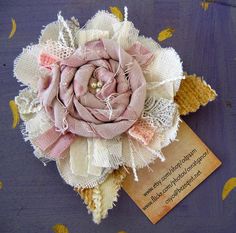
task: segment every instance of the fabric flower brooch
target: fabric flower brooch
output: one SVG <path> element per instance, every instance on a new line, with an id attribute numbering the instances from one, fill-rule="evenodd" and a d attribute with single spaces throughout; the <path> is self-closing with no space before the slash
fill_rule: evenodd
<path id="1" fill-rule="evenodd" d="M 57 21 L 49 24 L 42 31 L 38 44 L 29 46 L 15 59 L 14 70 L 15 77 L 26 86 L 15 99 L 23 122 L 22 132 L 25 139 L 30 141 L 34 149 L 34 154 L 45 164 L 50 161 L 55 161 L 60 175 L 66 183 L 72 186 L 83 198 L 93 216 L 94 221 L 98 223 L 107 216 L 107 211 L 112 208 L 117 198 L 117 193 L 129 167 L 133 171 L 134 179 L 138 180 L 137 169 L 147 166 L 156 159 L 165 160 L 161 150 L 175 139 L 180 119 L 180 106 L 188 100 L 183 95 L 178 97 L 179 103 L 175 99 L 184 75 L 180 58 L 173 48 L 161 48 L 154 40 L 139 35 L 139 31 L 134 27 L 133 23 L 127 20 L 127 11 L 125 7 L 125 18 L 123 22 L 112 14 L 105 11 L 100 11 L 81 28 L 76 18 L 65 20 L 59 12 Z M 210 89 L 212 100 L 215 96 L 215 92 Z"/>

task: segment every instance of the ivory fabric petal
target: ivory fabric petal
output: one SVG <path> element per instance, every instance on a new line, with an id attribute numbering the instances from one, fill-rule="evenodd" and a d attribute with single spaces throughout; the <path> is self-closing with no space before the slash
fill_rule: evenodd
<path id="1" fill-rule="evenodd" d="M 182 78 L 184 78 L 182 66 L 182 63 L 179 56 L 173 48 L 163 48 L 158 50 L 155 54 L 155 58 L 151 64 L 147 68 L 147 73 L 146 71 L 145 76 L 147 83 L 147 96 L 156 96 L 173 100 L 175 95 L 178 90 Z"/>
<path id="2" fill-rule="evenodd" d="M 109 33 L 110 38 L 112 37 L 113 33 L 113 27 L 112 25 L 119 22 L 118 18 L 112 14 L 106 11 L 98 11 L 90 20 L 89 19 L 85 25 L 85 28 L 88 30 L 92 29 L 104 31 L 108 31 Z"/>
<path id="3" fill-rule="evenodd" d="M 90 188 L 95 186 L 101 183 L 105 180 L 107 176 L 110 172 L 112 170 L 108 169 L 102 169 L 101 175 L 100 176 L 92 175 L 88 174 L 88 176 L 82 176 L 74 174 L 71 169 L 70 160 L 70 155 L 69 155 L 64 158 L 56 160 L 57 167 L 59 172 L 61 176 L 65 181 L 65 182 L 73 187 L 88 188 Z M 84 142 L 80 148 L 81 154 L 83 154 L 83 151 L 87 151 L 87 142 Z M 88 140 L 86 139 L 81 139 L 86 141 Z"/>
<path id="4" fill-rule="evenodd" d="M 33 45 L 23 49 L 22 53 L 17 57 L 14 63 L 14 75 L 17 79 L 19 81 L 25 85 L 31 87 L 33 90 L 37 90 L 37 85 L 40 75 L 40 71 L 38 61 L 38 59 L 41 47 L 38 45 Z"/>

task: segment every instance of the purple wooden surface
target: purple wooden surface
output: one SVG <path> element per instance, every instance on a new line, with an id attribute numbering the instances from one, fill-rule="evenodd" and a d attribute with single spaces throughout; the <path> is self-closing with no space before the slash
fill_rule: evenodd
<path id="1" fill-rule="evenodd" d="M 224 183 L 231 177 L 236 176 L 236 126 L 235 122 L 236 110 L 236 9 L 233 5 L 236 1 L 219 1 L 210 5 L 208 10 L 204 11 L 200 6 L 200 0 L 157 0 L 116 1 L 96 0 L 50 0 L 32 1 L 0 0 L 0 129 L 0 179 L 4 185 L 0 192 L 0 233 L 52 233 L 52 226 L 59 222 L 68 226 L 70 233 L 115 233 L 122 230 L 132 233 L 172 232 L 179 233 L 236 233 L 236 227 L 236 194 L 235 190 L 223 203 L 221 199 L 221 193 Z M 119 201 L 116 207 L 109 213 L 109 217 L 98 226 L 91 221 L 91 217 L 80 199 L 68 185 L 64 184 L 58 174 L 54 162 L 45 167 L 32 155 L 32 150 L 29 144 L 24 144 L 19 128 L 11 129 L 11 114 L 8 103 L 18 93 L 19 85 L 12 76 L 13 60 L 20 53 L 21 48 L 32 42 L 36 43 L 42 26 L 56 19 L 56 15 L 60 9 L 65 17 L 77 16 L 82 26 L 99 9 L 107 9 L 114 4 L 122 8 L 126 4 L 129 8 L 129 19 L 133 21 L 142 34 L 155 38 L 161 29 L 170 26 L 176 29 L 174 36 L 163 42 L 161 46 L 172 46 L 178 51 L 184 62 L 184 70 L 204 76 L 205 80 L 215 88 L 219 95 L 216 101 L 203 108 L 196 113 L 184 118 L 192 128 L 223 162 L 222 167 L 203 183 L 156 225 L 152 225 L 125 193 L 121 190 Z M 11 17 L 15 18 L 17 25 L 17 31 L 13 39 L 8 40 L 8 35 L 11 29 Z"/>

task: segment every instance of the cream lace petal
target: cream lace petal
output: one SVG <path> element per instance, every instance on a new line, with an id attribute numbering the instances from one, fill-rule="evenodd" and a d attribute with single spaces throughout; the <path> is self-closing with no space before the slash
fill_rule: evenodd
<path id="1" fill-rule="evenodd" d="M 19 95 L 15 97 L 15 103 L 17 104 L 19 113 L 20 113 L 21 119 L 25 121 L 29 120 L 34 117 L 36 113 L 40 111 L 42 107 L 37 97 L 37 93 L 33 91 L 33 90 L 29 88 L 25 88 L 19 92 Z"/>
<path id="2" fill-rule="evenodd" d="M 59 12 L 58 17 L 58 21 L 53 22 L 49 24 L 41 31 L 41 35 L 39 38 L 39 44 L 43 44 L 50 40 L 53 41 L 62 43 L 65 46 L 70 46 L 73 48 L 77 47 L 77 43 L 74 43 L 75 35 L 79 29 L 79 23 L 77 19 L 73 17 L 69 20 L 64 20 L 64 19 Z"/>
<path id="3" fill-rule="evenodd" d="M 163 140 L 161 142 L 161 146 L 162 148 L 165 147 L 175 140 L 175 138 L 176 138 L 179 126 L 179 124 L 181 120 L 178 113 L 176 113 L 175 118 L 173 124 L 173 126 L 166 130 L 165 131 L 163 135 Z"/>
<path id="4" fill-rule="evenodd" d="M 163 48 L 158 50 L 155 54 L 155 58 L 153 62 L 147 67 L 147 73 L 146 71 L 145 76 L 147 83 L 147 95 L 152 97 L 152 95 L 170 99 L 173 99 L 179 87 L 181 81 L 184 77 L 183 74 L 182 63 L 179 56 L 173 48 Z"/>
<path id="5" fill-rule="evenodd" d="M 136 42 L 137 42 L 139 32 L 140 31 L 135 28 L 133 23 L 129 21 L 122 21 L 124 22 L 119 22 L 115 24 L 113 24 L 113 29 L 114 33 L 113 34 L 112 39 L 118 42 L 121 46 L 125 50 L 129 48 Z"/>
<path id="6" fill-rule="evenodd" d="M 157 52 L 162 49 L 160 45 L 155 41 L 151 38 L 149 36 L 149 38 L 144 36 L 140 36 L 137 38 L 140 43 L 151 52 L 154 53 L 158 54 Z"/>
<path id="7" fill-rule="evenodd" d="M 24 51 L 15 59 L 14 64 L 14 75 L 17 79 L 19 81 L 25 85 L 31 87 L 35 91 L 37 87 L 37 83 L 40 76 L 40 72 L 38 63 L 38 59 L 41 47 L 38 45 L 33 45 L 28 47 L 22 50 Z"/>
<path id="8" fill-rule="evenodd" d="M 90 29 L 86 30 L 82 29 L 75 34 L 75 40 L 77 44 L 81 46 L 82 45 L 89 41 L 96 40 L 103 38 L 109 39 L 109 31 L 105 31 L 94 29 Z"/>
<path id="9" fill-rule="evenodd" d="M 53 22 L 45 26 L 45 27 L 41 32 L 41 36 L 39 38 L 39 43 L 41 44 L 45 43 L 49 40 L 56 41 L 58 41 L 59 35 L 59 31 L 60 31 L 59 27 L 59 23 L 60 22 L 56 21 L 54 22 Z"/>
<path id="10" fill-rule="evenodd" d="M 24 136 L 25 140 L 29 140 L 34 141 L 32 140 L 45 132 L 53 126 L 52 122 L 51 121 L 48 117 L 48 116 L 44 110 L 45 109 L 41 109 L 33 118 L 25 122 L 24 121 L 25 129 Z"/>
<path id="11" fill-rule="evenodd" d="M 94 29 L 104 31 L 108 31 L 110 36 L 110 39 L 113 35 L 113 24 L 119 23 L 119 21 L 117 17 L 110 13 L 106 11 L 99 11 L 86 23 L 85 28 L 86 29 Z"/>

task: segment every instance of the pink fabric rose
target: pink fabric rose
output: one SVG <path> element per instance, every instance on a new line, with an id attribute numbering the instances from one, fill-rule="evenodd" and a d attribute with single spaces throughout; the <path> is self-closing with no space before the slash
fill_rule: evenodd
<path id="1" fill-rule="evenodd" d="M 139 43 L 134 44 L 129 50 L 125 51 L 114 41 L 105 39 L 88 42 L 79 48 L 67 59 L 54 64 L 52 68 L 51 76 L 41 78 L 38 85 L 39 96 L 42 103 L 48 113 L 54 122 L 56 127 L 62 132 L 70 132 L 79 136 L 88 137 L 97 137 L 106 139 L 110 139 L 127 131 L 137 120 L 140 116 L 143 110 L 146 93 L 146 83 L 142 69 L 152 60 L 153 56 L 150 52 Z M 101 88 L 93 89 L 91 84 L 99 82 L 102 86 Z"/>

